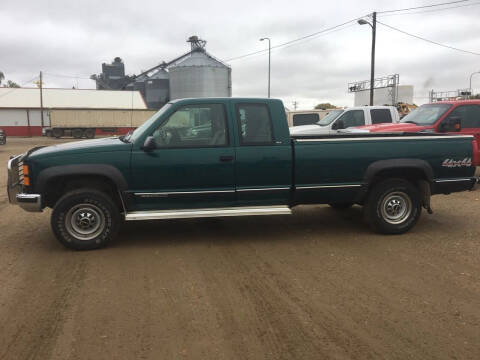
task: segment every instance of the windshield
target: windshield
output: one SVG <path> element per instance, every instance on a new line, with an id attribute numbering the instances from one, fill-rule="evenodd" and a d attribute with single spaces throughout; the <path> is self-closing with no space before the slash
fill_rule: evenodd
<path id="1" fill-rule="evenodd" d="M 130 142 L 134 142 L 143 132 L 146 129 L 153 123 L 164 113 L 172 106 L 169 102 L 160 109 L 160 110 L 153 115 L 140 126 L 134 130 L 135 131 L 129 133 L 123 137 L 123 141 Z"/>
<path id="2" fill-rule="evenodd" d="M 327 115 L 317 122 L 316 124 L 321 126 L 325 126 L 329 125 L 333 121 L 341 114 L 345 111 L 344 110 L 338 109 L 339 110 L 334 110 L 330 111 Z"/>
<path id="3" fill-rule="evenodd" d="M 432 125 L 452 106 L 449 104 L 427 104 L 421 106 L 404 117 L 401 121 L 403 123 L 413 123 L 417 125 Z"/>

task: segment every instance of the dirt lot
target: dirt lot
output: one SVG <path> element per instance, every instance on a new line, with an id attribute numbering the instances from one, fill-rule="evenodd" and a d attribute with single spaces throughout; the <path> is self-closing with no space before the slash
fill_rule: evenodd
<path id="1" fill-rule="evenodd" d="M 433 216 L 424 213 L 414 231 L 402 236 L 382 236 L 371 233 L 361 220 L 361 207 L 339 213 L 325 206 L 297 209 L 294 216 L 185 220 L 125 224 L 118 240 L 107 249 L 88 252 L 75 252 L 64 249 L 54 238 L 49 225 L 49 212 L 30 214 L 8 204 L 6 192 L 0 193 L 0 359 L 345 359 L 480 359 L 480 191 L 433 197 Z M 7 146 L 0 146 L 0 185 L 4 190 L 7 181 L 6 164 L 9 155 L 19 153 L 34 145 L 59 142 L 58 140 L 9 138 Z"/>

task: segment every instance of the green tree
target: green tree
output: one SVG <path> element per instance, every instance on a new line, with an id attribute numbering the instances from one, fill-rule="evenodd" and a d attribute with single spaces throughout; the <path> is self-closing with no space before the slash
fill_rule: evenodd
<path id="1" fill-rule="evenodd" d="M 332 103 L 321 103 L 317 105 L 316 104 L 315 109 L 332 109 L 336 108 L 336 106 L 331 104 Z"/>
<path id="2" fill-rule="evenodd" d="M 0 86 L 2 82 L 2 80 L 6 79 L 5 78 L 4 74 L 1 70 L 0 72 Z"/>
<path id="3" fill-rule="evenodd" d="M 9 80 L 8 79 L 6 87 L 11 88 L 20 88 L 20 85 L 19 85 L 13 81 Z"/>

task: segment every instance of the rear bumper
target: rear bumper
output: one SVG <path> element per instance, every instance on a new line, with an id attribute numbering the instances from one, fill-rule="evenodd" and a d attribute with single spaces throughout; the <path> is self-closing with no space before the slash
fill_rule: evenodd
<path id="1" fill-rule="evenodd" d="M 7 191 L 8 197 L 10 204 L 18 205 L 25 210 L 31 212 L 38 212 L 42 211 L 42 202 L 41 195 L 37 194 L 31 194 L 23 192 L 23 187 L 21 174 L 19 172 L 19 168 L 22 159 L 22 155 L 13 157 L 9 160 L 8 165 L 8 174 Z"/>

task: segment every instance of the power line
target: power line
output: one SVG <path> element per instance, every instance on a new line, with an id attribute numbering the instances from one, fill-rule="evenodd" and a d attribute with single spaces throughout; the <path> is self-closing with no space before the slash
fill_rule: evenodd
<path id="1" fill-rule="evenodd" d="M 35 76 L 35 77 L 21 84 L 20 87 L 16 88 L 11 88 L 11 90 L 6 92 L 6 93 L 0 95 L 0 98 L 5 96 L 21 88 L 27 84 L 32 82 L 38 78 L 38 76 Z"/>
<path id="2" fill-rule="evenodd" d="M 386 24 L 377 20 L 377 23 L 379 23 L 391 29 L 399 32 L 412 37 L 431 43 L 440 46 L 454 50 L 474 55 L 480 56 L 480 53 L 475 52 L 462 49 L 443 44 L 438 42 L 421 37 L 417 35 L 412 34 L 394 27 Z"/>
<path id="3" fill-rule="evenodd" d="M 285 45 L 281 47 L 277 47 L 273 50 L 273 46 L 271 52 L 274 52 L 279 50 L 283 50 L 289 48 L 293 46 L 301 45 L 309 41 L 315 40 L 319 36 L 332 34 L 332 33 L 343 30 L 356 25 L 356 23 L 353 23 L 348 25 L 341 28 L 338 28 L 328 32 L 323 33 L 311 38 L 305 39 L 301 41 L 295 42 L 288 45 Z M 249 59 L 265 55 L 267 53 L 268 49 L 267 49 L 260 52 L 252 54 L 248 57 L 251 58 Z"/>
<path id="4" fill-rule="evenodd" d="M 422 6 L 414 7 L 399 9 L 389 10 L 383 11 L 379 11 L 377 12 L 378 14 L 385 13 L 399 12 L 413 10 L 427 8 L 435 7 L 440 6 L 449 5 L 453 4 L 467 2 L 471 0 L 456 0 L 458 1 L 453 1 L 441 3 L 426 5 Z"/>
<path id="5" fill-rule="evenodd" d="M 361 18 L 359 17 L 356 18 L 320 31 L 300 37 L 271 47 L 272 50 L 278 48 L 295 43 L 299 41 L 314 37 L 321 34 L 331 31 L 353 22 L 354 22 Z M 247 57 L 266 52 L 269 50 L 267 49 L 263 49 L 253 52 L 249 53 L 235 57 L 226 60 L 224 61 L 229 62 L 241 59 Z"/>
<path id="6" fill-rule="evenodd" d="M 396 13 L 384 15 L 380 15 L 382 18 L 387 17 L 396 16 L 409 15 L 422 14 L 426 13 L 442 11 L 452 9 L 460 8 L 470 6 L 480 5 L 480 2 L 474 2 L 476 3 L 472 3 L 447 7 L 439 9 L 433 9 L 420 11 L 401 13 Z"/>
<path id="7" fill-rule="evenodd" d="M 55 77 L 70 78 L 78 79 L 93 80 L 92 78 L 86 77 L 71 75 L 57 74 L 51 73 L 47 72 L 49 73 L 43 73 L 46 75 Z"/>

